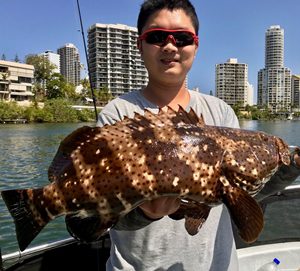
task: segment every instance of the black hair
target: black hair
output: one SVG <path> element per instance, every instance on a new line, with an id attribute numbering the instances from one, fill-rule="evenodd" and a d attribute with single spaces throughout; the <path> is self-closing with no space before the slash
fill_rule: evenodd
<path id="1" fill-rule="evenodd" d="M 141 7 L 137 22 L 138 34 L 140 35 L 142 34 L 142 30 L 150 16 L 157 11 L 164 9 L 166 9 L 172 11 L 178 9 L 182 9 L 191 19 L 193 26 L 195 30 L 195 34 L 198 35 L 199 25 L 197 14 L 194 7 L 189 0 L 145 0 Z"/>

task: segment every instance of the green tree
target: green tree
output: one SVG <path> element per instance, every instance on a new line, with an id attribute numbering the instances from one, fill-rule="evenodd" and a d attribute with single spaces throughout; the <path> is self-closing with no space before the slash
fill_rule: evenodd
<path id="1" fill-rule="evenodd" d="M 88 78 L 85 78 L 81 80 L 80 83 L 84 89 L 89 90 L 90 88 L 90 83 Z"/>
<path id="2" fill-rule="evenodd" d="M 11 91 L 9 85 L 10 87 L 11 81 L 9 78 L 10 76 L 10 72 L 8 69 L 6 72 L 2 72 L 1 74 L 2 80 L 7 82 L 8 83 L 4 85 L 4 92 L 5 94 L 3 95 L 3 99 L 10 100 Z M 6 96 L 4 95 L 7 94 Z"/>
<path id="3" fill-rule="evenodd" d="M 47 82 L 51 77 L 54 72 L 54 69 L 57 67 L 51 63 L 48 59 L 43 56 L 37 55 L 28 55 L 25 60 L 26 64 L 28 64 L 33 65 L 35 70 L 34 73 L 35 84 L 35 88 L 34 88 L 36 96 L 35 98 L 39 100 L 43 100 L 43 99 L 46 95 L 46 84 Z"/>
<path id="4" fill-rule="evenodd" d="M 76 93 L 75 89 L 75 86 L 74 85 L 70 83 L 66 83 L 65 88 L 64 86 L 64 90 L 65 98 L 66 98 L 71 101 L 77 100 L 76 99 L 80 96 Z"/>
<path id="5" fill-rule="evenodd" d="M 104 88 L 99 89 L 101 90 L 95 91 L 95 95 L 97 100 L 97 104 L 98 103 L 102 105 L 104 105 L 108 102 L 113 99 L 113 96 L 108 88 L 109 87 L 102 87 Z"/>
<path id="6" fill-rule="evenodd" d="M 243 107 L 243 105 L 241 101 L 240 101 L 235 104 L 231 106 L 235 113 L 238 118 L 242 117 L 241 116 L 241 112 L 240 112 Z"/>
<path id="7" fill-rule="evenodd" d="M 47 98 L 50 99 L 65 98 L 69 100 L 76 100 L 78 95 L 76 94 L 75 90 L 75 86 L 72 84 L 67 82 L 64 76 L 58 73 L 53 73 L 50 78 L 47 82 Z"/>
<path id="8" fill-rule="evenodd" d="M 91 97 L 91 92 L 90 83 L 88 78 L 85 78 L 81 80 L 80 83 L 81 84 L 83 88 L 80 95 L 82 98 L 87 97 Z"/>
<path id="9" fill-rule="evenodd" d="M 20 63 L 21 62 L 17 54 L 16 53 L 14 60 L 14 62 Z"/>
<path id="10" fill-rule="evenodd" d="M 252 108 L 251 106 L 251 111 L 252 119 L 255 120 L 262 120 L 260 119 L 268 120 L 272 119 L 276 116 L 273 114 L 272 115 L 271 109 L 268 108 L 268 106 L 265 106 L 261 108 L 258 108 L 253 106 Z"/>
<path id="11" fill-rule="evenodd" d="M 47 88 L 47 98 L 50 99 L 65 98 L 65 95 L 64 90 L 66 86 L 67 83 L 65 79 L 61 74 L 57 73 L 53 73 L 50 78 L 47 82 L 46 86 Z"/>

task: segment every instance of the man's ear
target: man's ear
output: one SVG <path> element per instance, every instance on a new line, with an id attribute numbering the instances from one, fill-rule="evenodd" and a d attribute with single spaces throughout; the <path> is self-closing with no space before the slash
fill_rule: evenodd
<path id="1" fill-rule="evenodd" d="M 195 49 L 194 57 L 195 59 L 197 54 L 198 48 L 198 47 Z"/>
<path id="2" fill-rule="evenodd" d="M 196 57 L 198 49 L 199 49 L 199 42 L 196 46 L 194 54 L 194 59 Z"/>

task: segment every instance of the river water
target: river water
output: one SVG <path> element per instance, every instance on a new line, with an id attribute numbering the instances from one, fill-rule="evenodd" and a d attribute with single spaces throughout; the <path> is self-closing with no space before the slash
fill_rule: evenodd
<path id="1" fill-rule="evenodd" d="M 54 156 L 60 141 L 68 134 L 80 126 L 88 124 L 25 124 L 0 125 L 0 190 L 16 188 L 25 188 L 42 186 L 48 184 L 47 173 L 48 168 Z M 289 145 L 300 145 L 300 121 L 281 121 L 240 121 L 241 127 L 247 129 L 264 131 L 281 137 L 288 142 Z M 0 246 L 3 255 L 18 250 L 14 229 L 14 223 L 7 210 L 2 199 L 0 197 Z M 35 239 L 30 246 L 42 244 L 50 241 L 54 241 L 69 237 L 64 224 L 64 218 L 61 217 L 50 222 Z M 296 182 L 300 183 L 299 177 Z"/>

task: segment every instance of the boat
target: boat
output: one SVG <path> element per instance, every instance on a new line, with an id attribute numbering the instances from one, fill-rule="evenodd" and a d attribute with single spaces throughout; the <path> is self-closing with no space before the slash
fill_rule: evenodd
<path id="1" fill-rule="evenodd" d="M 274 258 L 278 258 L 281 262 L 279 266 L 281 271 L 300 271 L 300 188 L 300 184 L 289 186 L 282 191 L 266 198 L 260 202 L 261 206 L 264 211 L 265 223 L 264 229 L 257 241 L 252 244 L 248 245 L 241 241 L 238 236 L 235 236 L 238 255 L 240 271 L 256 271 L 259 267 L 268 262 L 271 262 Z M 30 248 L 22 252 L 16 252 L 1 256 L 0 271 L 63 271 L 70 270 L 74 271 L 81 270 L 98 271 L 105 270 L 105 264 L 110 252 L 110 240 L 107 232 L 99 241 L 88 244 L 81 243 L 72 238 Z"/>
<path id="2" fill-rule="evenodd" d="M 293 120 L 294 116 L 294 114 L 293 113 L 289 113 L 287 116 L 287 120 Z"/>
<path id="3" fill-rule="evenodd" d="M 257 241 L 250 245 L 246 245 L 240 241 L 238 236 L 235 237 L 238 250 L 238 254 L 240 271 L 255 271 L 264 264 L 270 262 L 275 258 L 280 260 L 279 270 L 286 271 L 300 271 L 300 185 L 291 185 L 284 189 L 284 190 L 266 198 L 260 203 L 264 212 L 265 223 L 263 231 Z"/>

